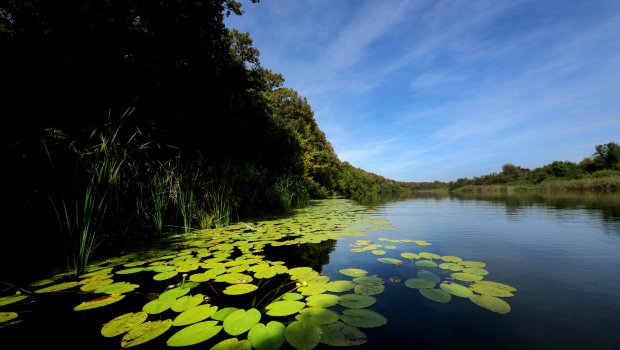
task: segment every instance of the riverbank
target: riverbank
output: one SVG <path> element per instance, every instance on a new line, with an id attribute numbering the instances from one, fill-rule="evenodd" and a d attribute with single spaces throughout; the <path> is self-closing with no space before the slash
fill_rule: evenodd
<path id="1" fill-rule="evenodd" d="M 549 193 L 562 192 L 582 192 L 605 193 L 620 193 L 620 176 L 615 175 L 610 176 L 596 177 L 588 177 L 579 179 L 563 180 L 548 180 L 538 184 L 505 184 L 483 185 L 468 185 L 451 189 L 450 192 L 457 193 L 510 193 L 533 192 L 545 192 Z"/>

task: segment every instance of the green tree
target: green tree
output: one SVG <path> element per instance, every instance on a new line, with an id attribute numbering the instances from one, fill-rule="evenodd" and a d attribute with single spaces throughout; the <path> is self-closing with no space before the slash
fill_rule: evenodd
<path id="1" fill-rule="evenodd" d="M 614 142 L 610 142 L 603 145 L 599 145 L 595 146 L 595 152 L 593 155 L 594 162 L 599 163 L 602 169 L 612 169 L 616 168 L 620 166 L 620 145 Z"/>

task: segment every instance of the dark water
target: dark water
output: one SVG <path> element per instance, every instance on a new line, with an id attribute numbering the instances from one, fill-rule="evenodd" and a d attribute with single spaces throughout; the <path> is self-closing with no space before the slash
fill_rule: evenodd
<path id="1" fill-rule="evenodd" d="M 444 255 L 455 255 L 467 260 L 485 261 L 490 274 L 484 279 L 510 284 L 518 289 L 514 297 L 504 299 L 511 304 L 511 312 L 505 315 L 495 314 L 477 306 L 466 299 L 456 298 L 444 305 L 424 298 L 416 290 L 407 288 L 400 284 L 388 285 L 373 308 L 390 319 L 388 326 L 367 331 L 370 340 L 366 348 L 381 348 L 382 344 L 395 348 L 446 349 L 620 349 L 620 196 L 513 196 L 487 197 L 428 197 L 378 205 L 376 215 L 387 218 L 397 227 L 397 231 L 370 233 L 369 239 L 384 236 L 398 239 L 409 238 L 427 240 L 433 244 L 421 250 Z M 405 263 L 402 267 L 375 265 L 375 257 L 351 252 L 348 246 L 354 239 L 339 241 L 324 272 L 335 275 L 341 266 L 354 265 L 385 277 L 411 274 Z"/>

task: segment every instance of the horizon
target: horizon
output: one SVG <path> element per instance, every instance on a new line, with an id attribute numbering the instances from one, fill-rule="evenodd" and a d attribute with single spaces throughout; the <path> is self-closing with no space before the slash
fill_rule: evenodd
<path id="1" fill-rule="evenodd" d="M 284 75 L 285 85 L 306 97 L 314 112 L 317 123 L 341 160 L 369 172 L 402 182 L 447 182 L 499 172 L 506 163 L 532 169 L 557 161 L 579 162 L 593 154 L 595 145 L 616 142 L 620 131 L 620 100 L 612 92 L 620 89 L 620 2 L 595 1 L 595 5 L 560 1 L 541 2 L 528 0 L 504 2 L 422 1 L 383 2 L 375 0 L 353 1 L 262 1 L 256 4 L 241 0 L 244 15 L 225 18 L 227 27 L 249 33 L 260 54 L 261 66 Z"/>

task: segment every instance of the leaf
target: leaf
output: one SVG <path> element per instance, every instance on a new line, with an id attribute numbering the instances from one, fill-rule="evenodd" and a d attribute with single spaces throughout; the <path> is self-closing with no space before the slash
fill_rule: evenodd
<path id="1" fill-rule="evenodd" d="M 238 295 L 250 293 L 258 289 L 258 286 L 257 286 L 253 284 L 243 283 L 245 284 L 234 284 L 227 287 L 223 292 L 224 294 L 231 295 Z"/>
<path id="2" fill-rule="evenodd" d="M 405 281 L 405 286 L 409 288 L 421 289 L 422 288 L 426 289 L 427 288 L 433 288 L 436 284 L 437 283 L 421 278 L 410 278 Z"/>
<path id="3" fill-rule="evenodd" d="M 340 269 L 339 271 L 340 273 L 350 277 L 360 277 L 365 276 L 369 273 L 366 271 L 361 269 L 353 268 L 347 268 L 345 269 Z"/>
<path id="4" fill-rule="evenodd" d="M 474 261 L 460 261 L 459 264 L 466 267 L 475 268 L 482 268 L 486 266 L 486 263 L 482 262 Z"/>
<path id="5" fill-rule="evenodd" d="M 333 281 L 326 284 L 325 287 L 327 291 L 334 292 L 345 292 L 351 290 L 355 287 L 355 283 L 354 283 L 350 281 L 343 280 L 339 280 L 337 281 Z"/>
<path id="6" fill-rule="evenodd" d="M 343 314 L 340 319 L 346 323 L 356 327 L 365 328 L 372 328 L 379 327 L 384 325 L 388 322 L 386 318 L 382 315 L 374 311 L 367 309 L 362 309 L 359 308 L 355 309 L 347 309 L 343 310 Z"/>
<path id="7" fill-rule="evenodd" d="M 325 308 L 315 307 L 307 308 L 302 309 L 296 317 L 297 320 L 301 320 L 303 318 L 309 318 L 318 325 L 322 325 L 331 323 L 335 322 L 339 320 L 339 315 L 335 312 L 331 310 Z"/>
<path id="8" fill-rule="evenodd" d="M 250 330 L 250 329 L 260 321 L 261 317 L 261 312 L 254 308 L 250 308 L 252 309 L 246 310 L 240 309 L 234 312 L 227 316 L 223 323 L 224 329 L 227 333 L 233 336 L 236 336 Z"/>
<path id="9" fill-rule="evenodd" d="M 101 330 L 101 334 L 105 337 L 114 337 L 127 332 L 132 328 L 137 326 L 143 323 L 149 315 L 145 312 L 140 311 L 135 313 L 130 312 L 117 317 L 108 322 L 103 326 Z"/>
<path id="10" fill-rule="evenodd" d="M 224 282 L 232 284 L 236 284 L 249 283 L 253 281 L 253 280 L 252 276 L 246 274 L 238 273 L 228 273 L 217 276 L 215 279 L 215 282 Z"/>
<path id="11" fill-rule="evenodd" d="M 175 318 L 173 322 L 173 326 L 180 326 L 187 325 L 205 320 L 214 314 L 215 314 L 218 308 L 217 306 L 212 306 L 209 304 L 204 304 L 202 305 L 194 306 L 184 311 Z"/>
<path id="12" fill-rule="evenodd" d="M 147 268 L 141 267 L 133 267 L 131 268 L 116 271 L 115 273 L 118 274 L 129 274 L 138 273 L 144 271 L 148 271 Z"/>
<path id="13" fill-rule="evenodd" d="M 49 286 L 35 291 L 35 293 L 43 293 L 60 291 L 69 289 L 79 285 L 79 282 L 65 282 L 58 284 Z"/>
<path id="14" fill-rule="evenodd" d="M 163 312 L 169 309 L 176 299 L 168 298 L 166 299 L 156 299 L 149 302 L 143 306 L 142 311 L 143 311 L 149 314 L 158 314 Z"/>
<path id="15" fill-rule="evenodd" d="M 463 259 L 459 257 L 455 256 L 442 256 L 441 259 L 442 260 L 446 262 L 458 263 L 462 261 L 463 261 Z"/>
<path id="16" fill-rule="evenodd" d="M 511 309 L 510 305 L 502 299 L 493 296 L 485 295 L 481 295 L 473 294 L 469 299 L 475 304 L 496 313 L 503 314 L 507 314 Z"/>
<path id="17" fill-rule="evenodd" d="M 404 263 L 400 260 L 392 258 L 378 258 L 377 261 L 388 264 L 393 264 L 399 266 L 403 264 Z"/>
<path id="18" fill-rule="evenodd" d="M 434 253 L 426 252 L 422 252 L 418 254 L 423 258 L 428 259 L 439 259 L 442 257 Z"/>
<path id="19" fill-rule="evenodd" d="M 216 313 L 211 316 L 212 319 L 220 321 L 224 321 L 227 316 L 235 311 L 239 310 L 239 308 L 233 307 L 227 307 L 217 311 Z"/>
<path id="20" fill-rule="evenodd" d="M 94 291 L 95 293 L 116 294 L 121 294 L 133 291 L 135 289 L 139 288 L 139 284 L 132 284 L 128 282 L 117 282 L 110 284 L 106 285 L 99 288 Z"/>
<path id="21" fill-rule="evenodd" d="M 14 312 L 0 312 L 0 323 L 3 323 L 14 319 L 18 317 L 19 316 L 18 313 Z"/>
<path id="22" fill-rule="evenodd" d="M 162 300 L 167 299 L 176 299 L 185 295 L 188 294 L 191 289 L 192 288 L 186 287 L 176 287 L 166 291 L 161 294 L 160 294 L 158 298 Z"/>
<path id="23" fill-rule="evenodd" d="M 447 283 L 441 283 L 440 286 L 441 289 L 451 294 L 456 296 L 465 298 L 469 298 L 473 293 L 471 289 L 456 283 L 451 283 L 445 282 Z"/>
<path id="24" fill-rule="evenodd" d="M 177 312 L 181 312 L 185 311 L 190 308 L 197 306 L 204 301 L 204 294 L 197 294 L 192 296 L 187 296 L 187 295 L 175 300 L 170 307 L 173 311 Z"/>
<path id="25" fill-rule="evenodd" d="M 353 279 L 353 282 L 363 285 L 369 286 L 380 285 L 384 284 L 385 282 L 383 279 L 375 275 L 371 276 L 359 277 Z"/>
<path id="26" fill-rule="evenodd" d="M 369 296 L 370 295 L 375 295 L 383 293 L 385 289 L 385 285 L 371 285 L 373 286 L 361 285 L 359 284 L 355 286 L 354 290 L 356 294 L 365 295 Z"/>
<path id="27" fill-rule="evenodd" d="M 209 349 L 212 350 L 251 350 L 252 346 L 249 340 L 245 339 L 240 341 L 236 338 L 229 338 L 218 343 Z"/>
<path id="28" fill-rule="evenodd" d="M 123 337 L 121 341 L 121 346 L 124 348 L 130 347 L 142 344 L 155 338 L 166 332 L 172 325 L 172 320 L 168 319 L 164 319 L 166 320 L 152 321 L 145 322 L 129 330 Z"/>
<path id="29" fill-rule="evenodd" d="M 0 297 L 0 306 L 2 306 L 18 302 L 27 298 L 29 296 L 25 295 L 10 295 L 12 296 L 8 296 Z"/>
<path id="30" fill-rule="evenodd" d="M 451 299 L 451 295 L 447 292 L 441 289 L 437 289 L 423 288 L 424 289 L 419 289 L 419 292 L 425 297 L 431 300 L 441 303 L 447 303 L 452 300 Z"/>
<path id="31" fill-rule="evenodd" d="M 399 255 L 402 257 L 408 259 L 416 259 L 416 260 L 420 258 L 421 257 L 417 254 L 409 252 L 404 252 Z"/>
<path id="32" fill-rule="evenodd" d="M 451 277 L 457 280 L 467 282 L 479 281 L 483 279 L 483 277 L 478 275 L 471 274 L 462 272 L 456 272 L 458 273 L 453 273 L 452 272 Z"/>
<path id="33" fill-rule="evenodd" d="M 486 270 L 481 268 L 465 268 L 464 267 L 463 272 L 481 276 L 485 276 L 489 274 L 490 273 Z"/>
<path id="34" fill-rule="evenodd" d="M 281 301 L 277 301 L 267 305 L 265 309 L 267 310 L 266 314 L 270 316 L 287 316 L 296 313 L 305 307 L 305 303 L 301 301 L 285 300 Z"/>
<path id="35" fill-rule="evenodd" d="M 308 319 L 303 319 L 292 322 L 285 328 L 285 337 L 289 344 L 298 350 L 310 350 L 315 348 L 320 342 L 322 332 L 320 327 L 315 323 Z"/>
<path id="36" fill-rule="evenodd" d="M 284 332 L 286 327 L 281 323 L 276 321 L 271 321 L 266 325 L 259 323 L 251 328 L 248 334 L 248 339 L 253 347 L 259 350 L 277 350 L 284 344 L 285 340 Z"/>
<path id="37" fill-rule="evenodd" d="M 332 346 L 352 346 L 361 345 L 367 342 L 367 336 L 358 328 L 338 320 L 338 322 L 320 326 L 322 332 L 320 342 Z"/>
<path id="38" fill-rule="evenodd" d="M 438 266 L 437 263 L 434 262 L 429 260 L 419 260 L 415 262 L 415 265 L 420 267 L 433 268 Z"/>
<path id="39" fill-rule="evenodd" d="M 370 251 L 374 254 L 380 256 L 384 255 L 387 253 L 383 250 L 372 250 L 374 251 Z"/>
<path id="40" fill-rule="evenodd" d="M 175 269 L 175 271 L 169 271 L 161 272 L 153 276 L 153 280 L 159 281 L 163 281 L 171 278 L 179 274 L 178 273 Z"/>
<path id="41" fill-rule="evenodd" d="M 316 295 L 310 296 L 306 298 L 306 304 L 311 307 L 321 307 L 326 308 L 331 307 L 338 304 L 339 300 L 339 296 L 331 294 L 320 294 Z"/>
<path id="42" fill-rule="evenodd" d="M 341 296 L 340 295 L 339 304 L 346 308 L 365 308 L 370 306 L 376 303 L 376 298 L 368 295 L 350 294 L 346 294 Z"/>
<path id="43" fill-rule="evenodd" d="M 172 347 L 187 346 L 197 344 L 207 340 L 218 334 L 221 330 L 222 326 L 217 325 L 218 321 L 203 321 L 205 322 L 196 323 L 189 326 L 185 327 L 174 334 L 166 341 L 167 345 Z"/>
<path id="44" fill-rule="evenodd" d="M 126 295 L 118 294 L 111 294 L 84 302 L 78 305 L 73 308 L 74 311 L 81 311 L 101 307 L 109 305 L 123 299 Z"/>
<path id="45" fill-rule="evenodd" d="M 282 297 L 283 300 L 300 300 L 304 298 L 304 296 L 298 293 L 290 292 L 285 294 Z"/>
<path id="46" fill-rule="evenodd" d="M 427 271 L 422 270 L 417 272 L 417 277 L 420 278 L 428 280 L 435 283 L 439 283 L 441 280 L 441 278 L 437 275 L 434 273 Z"/>

